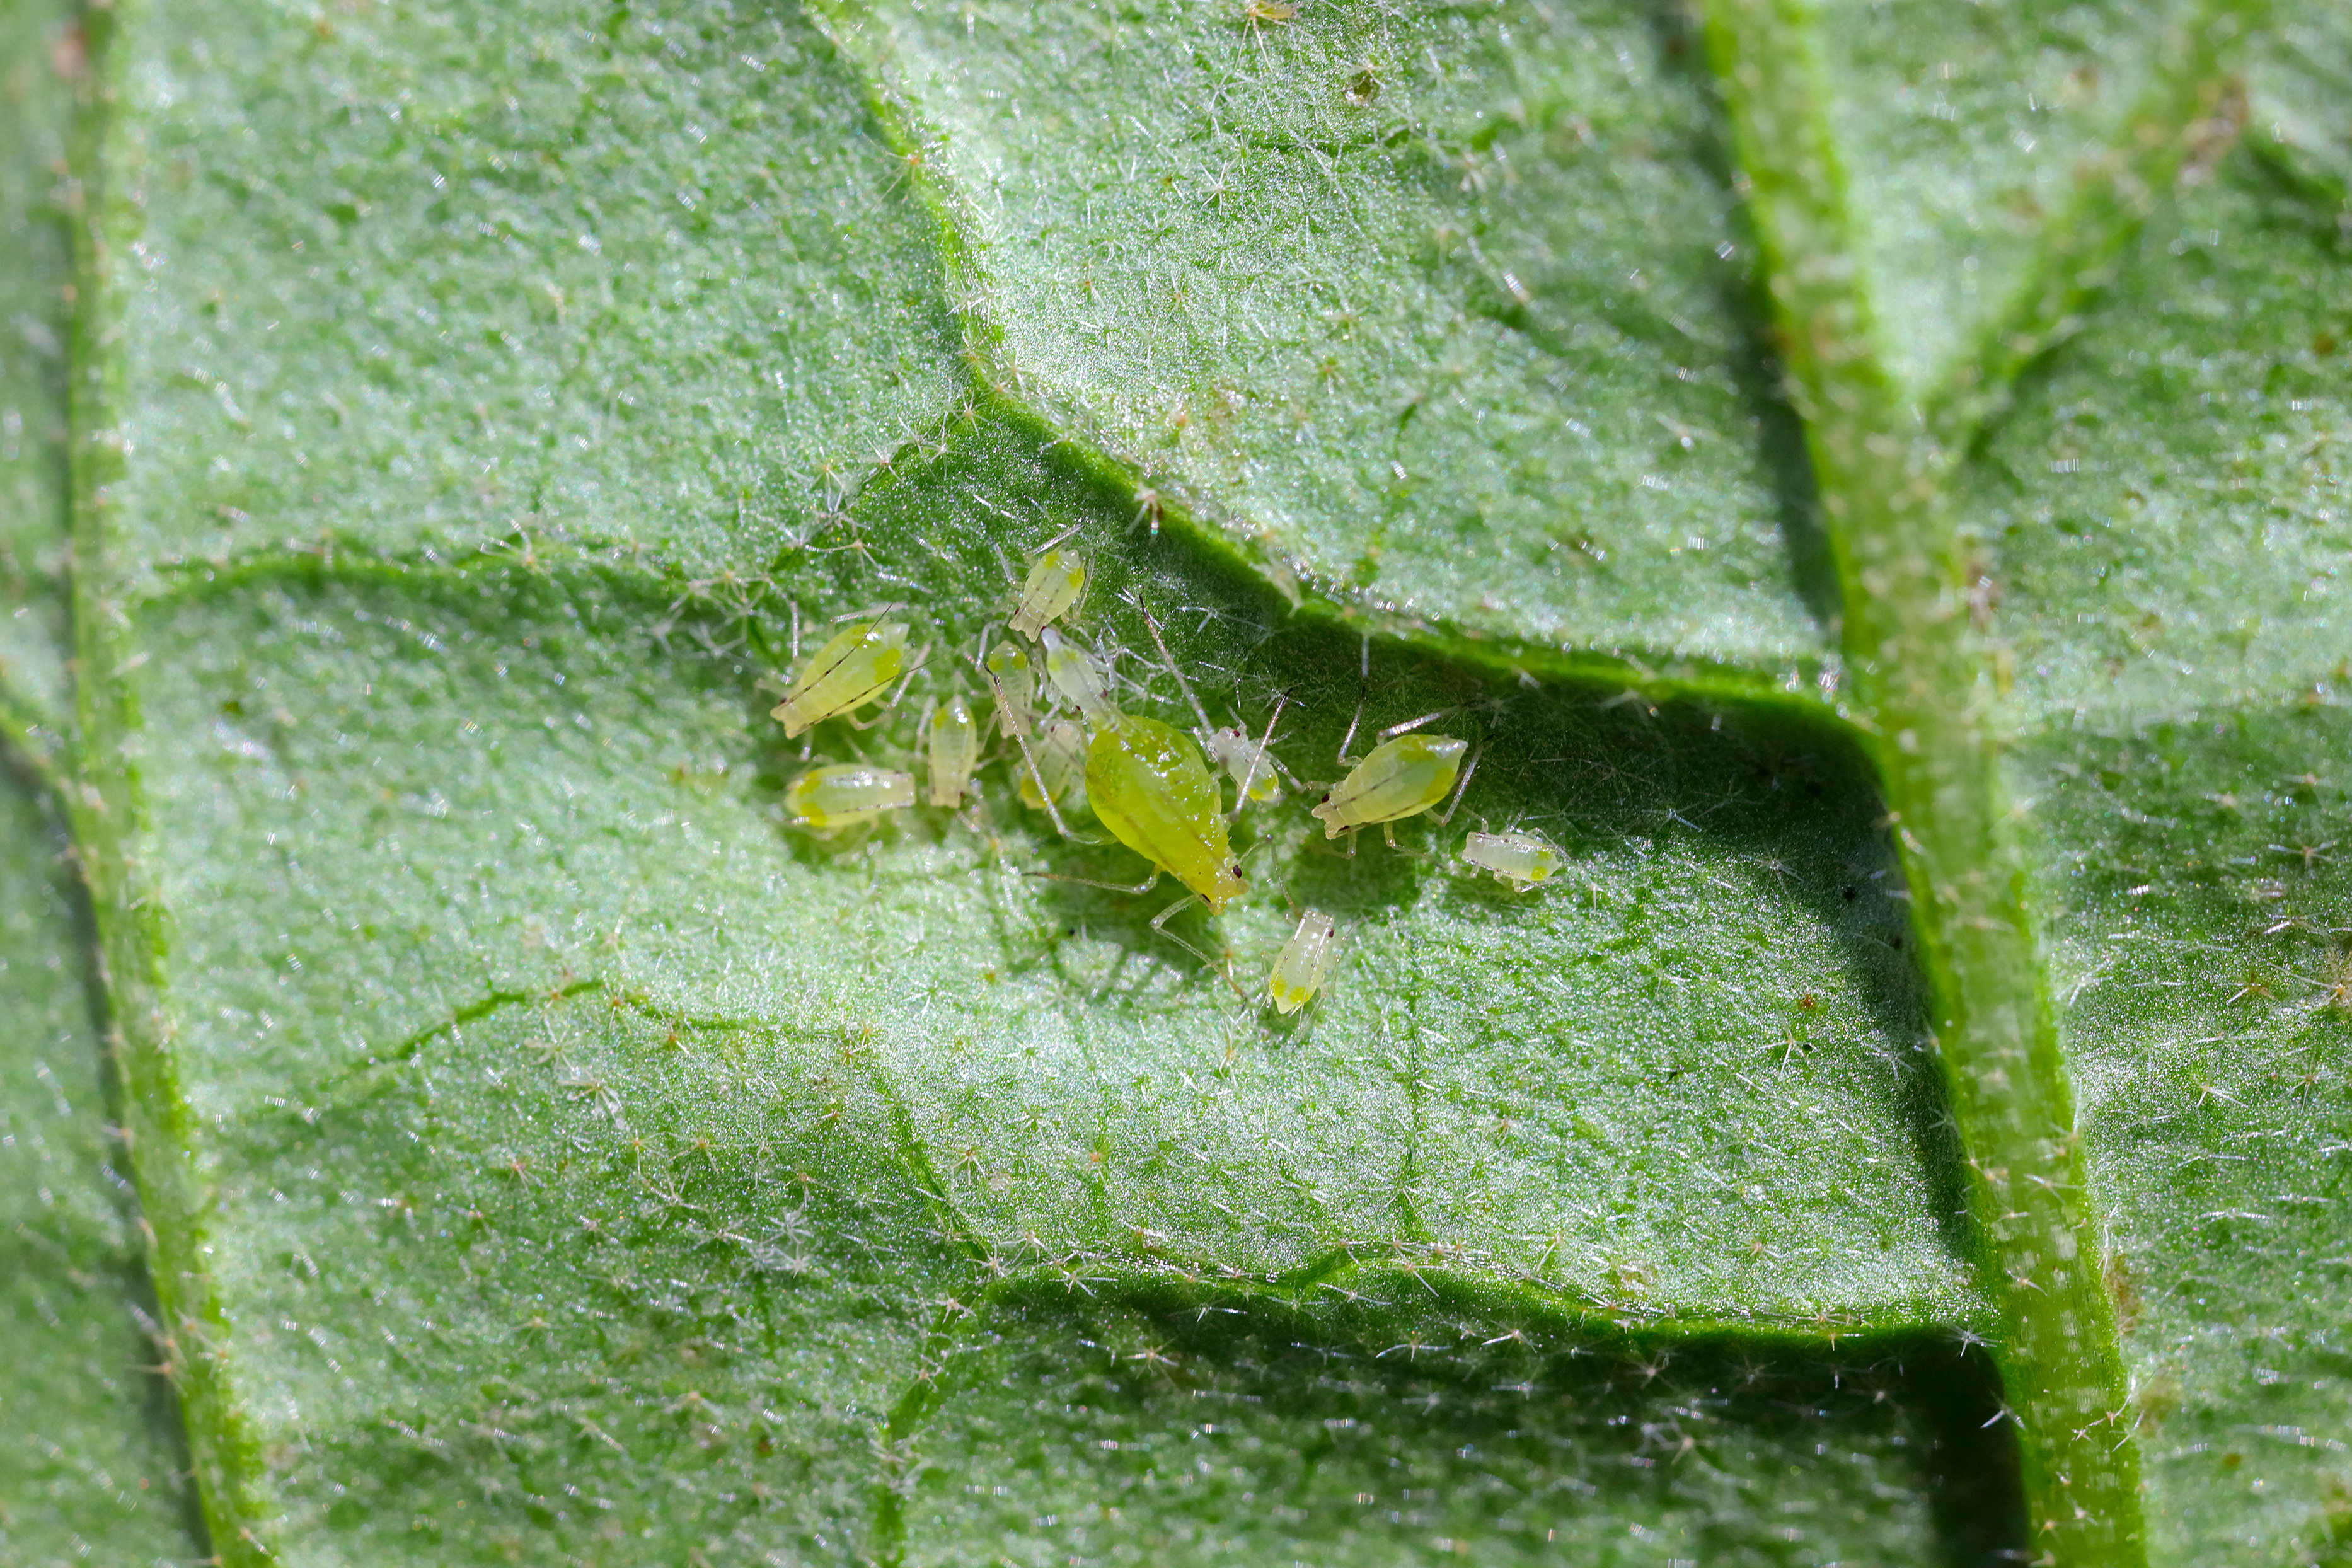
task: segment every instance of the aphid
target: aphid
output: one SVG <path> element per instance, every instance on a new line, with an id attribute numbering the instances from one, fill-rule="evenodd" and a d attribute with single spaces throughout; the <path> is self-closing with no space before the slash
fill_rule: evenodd
<path id="1" fill-rule="evenodd" d="M 1517 891 L 1527 891 L 1551 878 L 1564 861 L 1562 852 L 1541 833 L 1526 830 L 1512 830 L 1498 834 L 1473 831 L 1467 836 L 1462 850 L 1463 860 L 1490 873 Z"/>
<path id="2" fill-rule="evenodd" d="M 1431 810 L 1454 788 L 1469 742 L 1459 739 L 1407 733 L 1382 742 L 1313 809 L 1312 815 L 1325 823 L 1328 837 L 1378 823 L 1393 847 L 1393 822 Z M 1451 819 L 1451 806 L 1439 822 Z"/>
<path id="3" fill-rule="evenodd" d="M 1269 805 L 1280 802 L 1283 791 L 1273 760 L 1265 751 L 1263 742 L 1253 740 L 1244 729 L 1235 726 L 1213 731 L 1206 737 L 1206 749 L 1211 758 L 1229 773 L 1236 787 L 1237 798 Z"/>
<path id="4" fill-rule="evenodd" d="M 794 737 L 824 720 L 849 713 L 881 694 L 901 674 L 909 626 L 902 622 L 862 622 L 849 626 L 826 643 L 807 663 L 771 716 L 783 721 L 787 737 Z"/>
<path id="5" fill-rule="evenodd" d="M 1025 652 L 1013 643 L 1001 643 L 984 660 L 983 671 L 998 699 L 999 726 L 1008 733 L 1025 737 L 1034 728 L 1035 715 L 1036 675 Z"/>
<path id="6" fill-rule="evenodd" d="M 1337 955 L 1336 922 L 1330 918 L 1310 909 L 1303 912 L 1297 927 L 1276 957 L 1269 977 L 1267 992 L 1277 1012 L 1286 1016 L 1296 1012 L 1317 994 L 1326 981 Z"/>
<path id="7" fill-rule="evenodd" d="M 929 763 L 929 804 L 953 809 L 961 805 L 978 763 L 981 744 L 980 728 L 962 695 L 955 694 L 929 713 L 924 725 Z"/>
<path id="8" fill-rule="evenodd" d="M 1018 605 L 1009 623 L 1013 633 L 1034 639 L 1047 624 L 1060 617 L 1076 602 L 1087 580 L 1085 561 L 1074 550 L 1050 550 L 1032 566 L 1022 589 Z"/>
<path id="9" fill-rule="evenodd" d="M 1047 795 L 1066 813 L 1074 814 L 1087 809 L 1088 803 L 1085 782 L 1087 742 L 1078 725 L 1064 719 L 1045 727 L 1029 755 L 1034 761 L 1035 773 L 1025 768 L 1020 773 L 1019 792 L 1024 804 L 1032 809 L 1045 809 Z M 1043 775 L 1044 794 L 1038 788 L 1038 775 Z"/>
<path id="10" fill-rule="evenodd" d="M 1187 887 L 1214 914 L 1244 889 L 1240 867 L 1233 855 L 1218 788 L 1194 744 L 1179 731 L 1157 720 L 1113 713 L 1088 743 L 1085 773 L 1086 788 L 1095 815 L 1118 840 Z"/>
<path id="11" fill-rule="evenodd" d="M 911 773 L 877 768 L 860 763 L 818 767 L 800 775 L 785 789 L 784 802 L 793 823 L 824 833 L 873 821 L 886 812 L 915 804 L 915 785 Z"/>
<path id="12" fill-rule="evenodd" d="M 1047 627 L 1042 634 L 1047 680 L 1060 696 L 1076 707 L 1089 725 L 1098 725 L 1119 717 L 1111 697 L 1108 674 L 1095 658 Z"/>

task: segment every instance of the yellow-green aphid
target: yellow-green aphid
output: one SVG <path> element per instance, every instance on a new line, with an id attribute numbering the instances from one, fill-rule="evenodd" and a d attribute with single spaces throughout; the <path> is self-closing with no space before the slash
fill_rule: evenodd
<path id="1" fill-rule="evenodd" d="M 998 699 L 998 721 L 1001 730 L 1017 736 L 1027 736 L 1034 727 L 1037 677 L 1026 654 L 1014 644 L 1002 643 L 987 656 L 982 667 Z"/>
<path id="2" fill-rule="evenodd" d="M 794 824 L 824 832 L 873 821 L 887 811 L 914 805 L 915 786 L 911 773 L 856 764 L 818 767 L 798 776 L 786 789 L 784 800 Z"/>
<path id="3" fill-rule="evenodd" d="M 1019 603 L 1008 625 L 1014 633 L 1034 639 L 1047 624 L 1062 616 L 1077 600 L 1087 580 L 1085 561 L 1073 550 L 1051 549 L 1032 566 L 1022 589 Z"/>
<path id="4" fill-rule="evenodd" d="M 1182 883 L 1214 913 L 1245 889 L 1222 813 L 1219 789 L 1194 744 L 1178 730 L 1152 719 L 1114 715 L 1096 731 L 1087 750 L 1084 781 L 1094 814 L 1118 840 Z"/>
<path id="5" fill-rule="evenodd" d="M 1108 677 L 1095 657 L 1069 642 L 1049 627 L 1042 631 L 1046 678 L 1055 691 L 1078 710 L 1089 725 L 1098 725 L 1118 718 L 1118 711 L 1111 698 Z"/>
<path id="6" fill-rule="evenodd" d="M 848 713 L 882 694 L 901 674 L 909 626 L 902 622 L 864 622 L 846 626 L 814 654 L 797 676 L 782 703 L 772 710 L 772 716 L 783 721 L 787 737 L 795 737 L 821 721 Z"/>
<path id="7" fill-rule="evenodd" d="M 1087 742 L 1078 724 L 1064 719 L 1045 727 L 1028 753 L 1044 780 L 1045 791 L 1065 813 L 1075 814 L 1088 805 L 1085 784 Z M 1036 778 L 1025 765 L 1020 772 L 1019 791 L 1024 803 L 1033 810 L 1045 810 L 1046 802 L 1039 791 Z"/>
<path id="8" fill-rule="evenodd" d="M 1564 861 L 1562 852 L 1539 832 L 1513 830 L 1499 834 L 1473 831 L 1467 836 L 1462 852 L 1463 860 L 1491 874 L 1517 891 L 1527 891 L 1551 878 Z"/>
<path id="9" fill-rule="evenodd" d="M 1461 739 L 1409 733 L 1380 744 L 1311 812 L 1327 826 L 1327 838 L 1335 838 L 1349 829 L 1396 821 L 1433 809 L 1452 790 L 1469 744 Z"/>
<path id="10" fill-rule="evenodd" d="M 929 765 L 929 801 L 933 806 L 960 807 L 980 758 L 980 728 L 963 697 L 959 692 L 931 711 L 924 727 Z"/>
<path id="11" fill-rule="evenodd" d="M 1268 981 L 1268 994 L 1277 1012 L 1286 1016 L 1295 1012 L 1314 997 L 1324 984 L 1337 955 L 1336 925 L 1332 919 L 1310 909 L 1303 913 L 1297 929 L 1276 957 Z"/>

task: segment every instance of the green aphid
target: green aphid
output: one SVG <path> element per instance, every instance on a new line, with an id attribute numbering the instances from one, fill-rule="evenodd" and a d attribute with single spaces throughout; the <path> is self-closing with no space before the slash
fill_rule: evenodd
<path id="1" fill-rule="evenodd" d="M 1312 814 L 1325 824 L 1328 839 L 1367 826 L 1381 825 L 1393 844 L 1392 823 L 1431 810 L 1453 792 L 1470 742 L 1452 737 L 1402 734 L 1381 743 L 1314 808 Z"/>
<path id="2" fill-rule="evenodd" d="M 1094 814 L 1118 840 L 1198 895 L 1212 914 L 1245 889 L 1232 850 L 1218 787 L 1195 744 L 1179 731 L 1159 721 L 1137 716 L 1115 716 L 1097 730 L 1087 750 L 1085 785 Z"/>
<path id="3" fill-rule="evenodd" d="M 786 789 L 783 800 L 794 825 L 829 833 L 876 820 L 887 811 L 914 805 L 915 784 L 911 773 L 859 764 L 816 767 L 798 776 Z"/>
<path id="4" fill-rule="evenodd" d="M 1085 587 L 1087 574 L 1084 560 L 1075 550 L 1049 549 L 1032 567 L 1022 588 L 1019 602 L 1008 626 L 1015 634 L 1035 639 L 1045 626 L 1066 614 L 1076 603 Z"/>
<path id="5" fill-rule="evenodd" d="M 812 656 L 771 716 L 783 721 L 787 737 L 795 737 L 826 719 L 847 714 L 884 693 L 904 670 L 909 626 L 896 622 L 863 622 L 848 626 Z"/>

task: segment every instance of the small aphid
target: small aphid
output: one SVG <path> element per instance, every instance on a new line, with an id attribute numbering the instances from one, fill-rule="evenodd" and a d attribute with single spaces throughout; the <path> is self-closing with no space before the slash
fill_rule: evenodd
<path id="1" fill-rule="evenodd" d="M 1010 621 L 1010 628 L 1018 635 L 1033 638 L 1049 623 L 1062 616 L 1076 601 L 1087 580 L 1085 561 L 1075 551 L 1057 549 L 1047 552 L 1030 570 L 1021 593 L 1019 605 Z"/>
<path id="2" fill-rule="evenodd" d="M 807 663 L 771 716 L 783 721 L 787 737 L 794 737 L 824 720 L 848 713 L 882 694 L 901 673 L 909 627 L 902 622 L 866 622 L 849 626 L 825 644 Z"/>
<path id="3" fill-rule="evenodd" d="M 1044 776 L 1045 795 L 1040 794 L 1036 777 L 1026 765 L 1020 769 L 1019 792 L 1024 803 L 1033 810 L 1044 810 L 1048 795 L 1066 816 L 1084 811 L 1088 805 L 1085 781 L 1087 742 L 1078 724 L 1064 719 L 1045 727 L 1028 754 L 1034 759 L 1036 773 Z"/>
<path id="4" fill-rule="evenodd" d="M 1463 860 L 1491 874 L 1517 891 L 1527 891 L 1553 877 L 1565 858 L 1557 847 L 1539 832 L 1515 830 L 1498 834 L 1471 831 L 1462 849 Z"/>
<path id="5" fill-rule="evenodd" d="M 1350 829 L 1397 821 L 1433 809 L 1454 786 L 1469 742 L 1456 738 L 1408 733 L 1381 743 L 1313 809 L 1312 815 L 1325 823 L 1328 839 Z"/>
<path id="6" fill-rule="evenodd" d="M 1111 699 L 1108 677 L 1098 660 L 1049 627 L 1042 632 L 1046 676 L 1055 691 L 1078 710 L 1089 725 L 1097 725 L 1118 719 L 1118 710 Z"/>
<path id="7" fill-rule="evenodd" d="M 999 700 L 999 725 L 1002 730 L 1017 736 L 1027 736 L 1034 727 L 1037 677 L 1025 652 L 1010 642 L 1000 644 L 986 658 L 983 668 Z"/>
<path id="8" fill-rule="evenodd" d="M 1214 913 L 1244 889 L 1239 865 L 1233 855 L 1217 785 L 1193 743 L 1180 731 L 1156 720 L 1114 714 L 1097 731 L 1087 749 L 1084 780 L 1094 814 L 1119 841 L 1183 884 Z"/>
<path id="9" fill-rule="evenodd" d="M 932 806 L 960 807 L 980 757 L 980 728 L 962 695 L 955 693 L 931 713 L 925 728 L 929 765 L 929 800 Z"/>
<path id="10" fill-rule="evenodd" d="M 1234 781 L 1240 798 L 1265 805 L 1277 804 L 1284 795 L 1275 767 L 1259 741 L 1237 726 L 1210 731 L 1205 744 L 1211 759 L 1226 770 Z"/>
<path id="11" fill-rule="evenodd" d="M 1296 930 L 1276 956 L 1268 980 L 1268 994 L 1277 1012 L 1286 1016 L 1296 1012 L 1316 995 L 1325 983 L 1337 955 L 1336 925 L 1332 919 L 1310 909 L 1304 912 Z"/>
<path id="12" fill-rule="evenodd" d="M 873 821 L 887 811 L 914 805 L 915 786 L 912 774 L 858 763 L 820 767 L 801 774 L 786 788 L 784 800 L 794 825 L 826 832 Z"/>

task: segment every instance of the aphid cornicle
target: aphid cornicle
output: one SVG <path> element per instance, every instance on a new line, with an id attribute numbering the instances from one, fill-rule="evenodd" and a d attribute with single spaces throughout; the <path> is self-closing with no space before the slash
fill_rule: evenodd
<path id="1" fill-rule="evenodd" d="M 858 763 L 818 767 L 800 775 L 785 789 L 784 803 L 795 824 L 827 832 L 875 820 L 887 811 L 914 805 L 915 786 L 912 774 Z"/>
<path id="2" fill-rule="evenodd" d="M 1512 830 L 1498 834 L 1474 831 L 1468 834 L 1461 852 L 1464 861 L 1488 872 L 1517 891 L 1527 891 L 1551 878 L 1565 860 L 1561 851 L 1542 834 L 1529 830 Z"/>
<path id="3" fill-rule="evenodd" d="M 1032 566 L 1022 589 L 1018 606 L 1009 621 L 1010 628 L 1017 634 L 1034 639 L 1048 623 L 1061 617 L 1076 601 L 1087 580 L 1085 561 L 1074 550 L 1050 550 Z"/>
<path id="4" fill-rule="evenodd" d="M 1042 774 L 1045 792 L 1066 815 L 1074 815 L 1088 807 L 1085 781 L 1087 742 L 1077 724 L 1063 719 L 1043 728 L 1029 753 L 1034 760 L 1037 773 Z M 1040 811 L 1046 805 L 1036 778 L 1025 766 L 1020 772 L 1019 792 L 1025 805 Z"/>
<path id="5" fill-rule="evenodd" d="M 1095 734 L 1087 748 L 1085 783 L 1094 814 L 1114 837 L 1199 896 L 1212 914 L 1245 889 L 1233 853 L 1217 786 L 1195 745 L 1178 730 L 1152 719 L 1114 714 Z"/>
<path id="6" fill-rule="evenodd" d="M 848 713 L 882 694 L 902 672 L 909 626 L 895 622 L 862 622 L 846 626 L 811 658 L 771 716 L 783 721 L 787 737 L 794 737 L 824 720 Z"/>
<path id="7" fill-rule="evenodd" d="M 1326 981 L 1337 955 L 1336 921 L 1311 909 L 1304 911 L 1295 931 L 1277 954 L 1269 975 L 1268 994 L 1277 1012 L 1286 1016 L 1296 1012 L 1317 994 Z"/>
<path id="8" fill-rule="evenodd" d="M 952 695 L 930 713 L 925 727 L 929 768 L 929 803 L 936 806 L 959 807 L 970 786 L 980 755 L 980 728 L 963 697 L 959 693 Z"/>
<path id="9" fill-rule="evenodd" d="M 1325 824 L 1328 839 L 1361 826 L 1389 824 L 1433 809 L 1453 788 L 1469 743 L 1457 738 L 1408 733 L 1385 742 L 1366 757 L 1311 813 Z"/>

